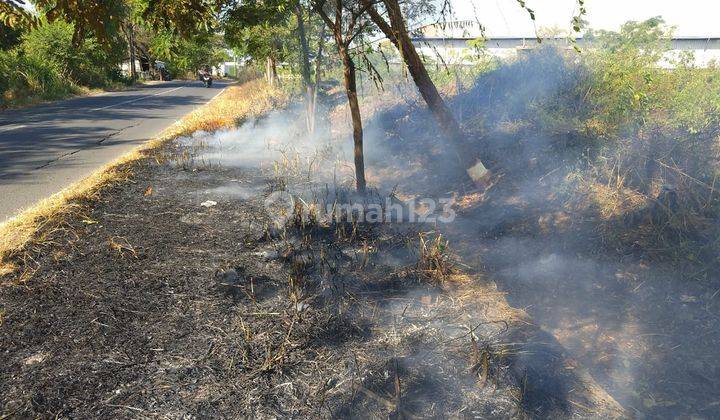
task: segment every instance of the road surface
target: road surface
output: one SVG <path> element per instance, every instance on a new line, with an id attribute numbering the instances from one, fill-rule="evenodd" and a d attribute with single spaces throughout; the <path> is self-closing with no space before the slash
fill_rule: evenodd
<path id="1" fill-rule="evenodd" d="M 155 136 L 189 112 L 207 102 L 222 91 L 228 84 L 217 81 L 212 88 L 204 88 L 200 81 L 178 81 L 161 83 L 132 90 L 78 98 L 16 110 L 0 111 L 0 224 L 22 210 L 82 179 L 101 167 Z"/>

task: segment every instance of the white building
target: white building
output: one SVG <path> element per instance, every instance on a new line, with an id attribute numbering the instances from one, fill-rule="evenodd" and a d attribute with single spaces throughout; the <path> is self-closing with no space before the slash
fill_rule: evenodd
<path id="1" fill-rule="evenodd" d="M 460 64 L 470 62 L 473 56 L 477 56 L 477 52 L 471 45 L 483 35 L 478 24 L 472 21 L 460 21 L 425 26 L 413 32 L 413 42 L 421 53 L 429 57 L 439 57 L 447 63 Z M 714 61 L 720 63 L 720 36 L 704 37 L 693 37 L 675 36 L 672 40 L 672 47 L 668 55 L 676 55 L 681 52 L 689 51 L 693 53 L 696 66 L 703 67 Z M 510 36 L 486 36 L 483 49 L 484 53 L 501 58 L 515 57 L 519 52 L 540 46 L 536 37 Z M 554 36 L 542 36 L 543 44 L 558 45 L 562 47 L 572 48 L 571 42 L 567 36 Z M 582 48 L 588 44 L 581 38 L 575 38 L 578 47 Z"/>

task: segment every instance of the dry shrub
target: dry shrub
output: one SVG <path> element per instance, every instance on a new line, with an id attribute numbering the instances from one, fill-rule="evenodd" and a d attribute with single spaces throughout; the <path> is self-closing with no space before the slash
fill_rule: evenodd
<path id="1" fill-rule="evenodd" d="M 441 234 L 435 232 L 419 233 L 419 258 L 417 264 L 417 269 L 420 275 L 424 278 L 438 284 L 442 284 L 451 279 L 461 279 L 455 275 L 460 273 L 456 266 L 454 259 L 449 247 L 449 241 L 445 240 Z"/>
<path id="2" fill-rule="evenodd" d="M 586 204 L 595 208 L 601 219 L 606 221 L 616 219 L 628 214 L 639 211 L 647 207 L 649 200 L 643 195 L 631 189 L 622 187 L 611 186 L 597 182 L 588 182 L 581 187 L 581 191 L 585 191 Z"/>
<path id="3" fill-rule="evenodd" d="M 33 269 L 33 257 L 47 245 L 58 244 L 60 236 L 67 238 L 72 229 L 69 220 L 73 219 L 80 220 L 86 219 L 93 202 L 97 200 L 103 190 L 114 184 L 128 180 L 132 175 L 132 166 L 139 161 L 152 156 L 153 152 L 172 139 L 200 130 L 211 131 L 230 126 L 243 119 L 262 114 L 284 103 L 289 99 L 284 93 L 260 80 L 255 80 L 247 83 L 228 87 L 225 92 L 206 105 L 197 109 L 153 139 L 131 152 L 106 165 L 88 177 L 55 194 L 0 225 L 0 278 L 11 275 L 22 269 L 19 277 L 21 281 L 31 277 Z"/>
<path id="4" fill-rule="evenodd" d="M 718 153 L 715 136 L 711 133 L 700 135 L 677 131 L 670 132 L 657 130 L 639 132 L 637 136 L 619 141 L 603 152 L 601 159 L 581 176 L 574 200 L 577 208 L 590 211 L 598 216 L 598 230 L 603 236 L 604 241 L 616 247 L 629 247 L 655 256 L 711 263 L 716 259 L 718 244 L 716 239 L 718 231 L 717 220 L 720 209 L 720 197 L 715 190 L 717 177 L 720 172 L 717 162 Z"/>

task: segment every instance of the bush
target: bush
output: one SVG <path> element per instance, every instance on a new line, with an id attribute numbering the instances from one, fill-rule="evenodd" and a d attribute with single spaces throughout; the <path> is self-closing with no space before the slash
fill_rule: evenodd
<path id="1" fill-rule="evenodd" d="M 20 44 L 9 50 L 0 50 L 0 69 L 5 76 L 0 81 L 0 91 L 2 95 L 0 106 L 27 103 L 36 100 L 48 100 L 59 99 L 79 91 L 80 86 L 95 87 L 103 87 L 115 82 L 123 81 L 117 65 L 123 57 L 124 47 L 119 44 L 105 48 L 101 47 L 94 38 L 88 37 L 78 45 L 73 45 L 73 36 L 74 30 L 72 24 L 62 22 L 44 23 L 38 28 L 22 35 Z"/>
<path id="2" fill-rule="evenodd" d="M 25 56 L 17 50 L 0 51 L 0 71 L 7 76 L 0 81 L 0 88 L 3 93 L 0 105 L 4 106 L 29 102 L 35 99 L 48 100 L 59 99 L 77 91 L 78 87 L 62 75 L 50 61 Z"/>
<path id="3" fill-rule="evenodd" d="M 550 206 L 548 196 L 566 208 L 577 209 L 579 220 L 593 220 L 593 231 L 603 234 L 603 243 L 624 252 L 639 252 L 680 262 L 715 264 L 720 248 L 720 197 L 716 191 L 720 174 L 720 147 L 717 140 L 720 129 L 720 71 L 717 67 L 695 68 L 688 55 L 672 56 L 667 45 L 671 33 L 657 18 L 645 22 L 625 24 L 619 33 L 596 33 L 594 44 L 579 55 L 566 49 L 541 48 L 479 76 L 471 90 L 454 98 L 452 104 L 477 152 L 496 171 L 503 174 L 503 183 L 512 183 L 521 191 L 532 190 L 522 198 L 536 201 L 532 207 Z M 430 128 L 417 129 L 418 137 Z M 545 179 L 545 187 L 537 179 Z"/>
<path id="4" fill-rule="evenodd" d="M 85 39 L 78 45 L 73 44 L 74 25 L 63 22 L 54 22 L 42 26 L 24 35 L 20 49 L 31 60 L 46 60 L 62 75 L 78 85 L 93 87 L 102 87 L 109 83 L 120 59 L 120 52 L 113 52 L 121 46 L 106 48 L 101 47 L 94 38 L 89 37 Z"/>
<path id="5" fill-rule="evenodd" d="M 720 242 L 716 239 L 720 233 L 720 197 L 715 193 L 720 167 L 718 160 L 717 134 L 720 130 L 720 72 L 716 67 L 696 68 L 690 55 L 673 56 L 668 45 L 673 32 L 656 18 L 641 23 L 631 22 L 624 25 L 618 33 L 606 32 L 595 34 L 596 44 L 584 53 L 581 62 L 590 75 L 582 89 L 586 92 L 588 112 L 584 124 L 586 131 L 592 133 L 599 150 L 580 176 L 581 180 L 575 199 L 580 200 L 588 196 L 600 216 L 599 230 L 605 234 L 608 243 L 678 260 L 713 262 L 720 248 Z"/>

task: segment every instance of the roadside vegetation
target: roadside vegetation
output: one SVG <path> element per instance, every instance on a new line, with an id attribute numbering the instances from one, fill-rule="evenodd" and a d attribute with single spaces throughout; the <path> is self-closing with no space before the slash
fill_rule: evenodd
<path id="1" fill-rule="evenodd" d="M 142 78 L 158 80 L 159 76 L 155 63 L 159 61 L 166 63 L 166 68 L 170 75 L 177 78 L 195 78 L 197 70 L 207 65 L 215 66 L 229 58 L 221 38 L 212 27 L 196 33 L 189 37 L 181 38 L 171 30 L 154 26 L 142 17 L 147 5 L 142 0 L 133 2 L 113 4 L 109 12 L 120 14 L 121 22 L 110 20 L 105 26 L 81 29 L 78 23 L 55 19 L 50 22 L 48 16 L 41 13 L 25 25 L 6 25 L 14 21 L 9 17 L 0 27 L 0 108 L 17 107 L 44 101 L 60 99 L 101 89 L 110 90 L 126 88 Z M 130 56 L 136 58 L 137 64 L 133 69 L 130 64 Z"/>
<path id="2" fill-rule="evenodd" d="M 4 107 L 27 104 L 42 100 L 59 99 L 94 88 L 109 87 L 123 82 L 118 65 L 120 58 L 116 51 L 107 51 L 100 47 L 98 43 L 91 38 L 79 45 L 73 45 L 73 25 L 62 22 L 54 22 L 17 35 L 11 42 L 7 42 L 0 51 L 0 71 L 4 76 L 0 81 L 0 89 L 2 96 L 0 106 Z"/>
<path id="3" fill-rule="evenodd" d="M 694 57 L 686 53 L 670 53 L 671 28 L 656 18 L 643 22 L 625 24 L 618 33 L 602 32 L 589 34 L 593 41 L 575 64 L 572 57 L 563 60 L 539 59 L 540 67 L 557 77 L 558 90 L 552 93 L 537 91 L 538 96 L 526 108 L 536 115 L 527 115 L 531 128 L 551 139 L 551 144 L 577 159 L 576 170 L 568 172 L 565 180 L 573 197 L 568 199 L 579 206 L 588 206 L 598 212 L 604 237 L 609 244 L 689 264 L 701 263 L 705 269 L 717 266 L 718 244 L 715 220 L 720 216 L 720 204 L 714 190 L 719 172 L 717 141 L 720 125 L 720 71 L 714 63 L 702 68 L 696 67 Z M 518 75 L 530 77 L 535 72 L 516 64 Z"/>

